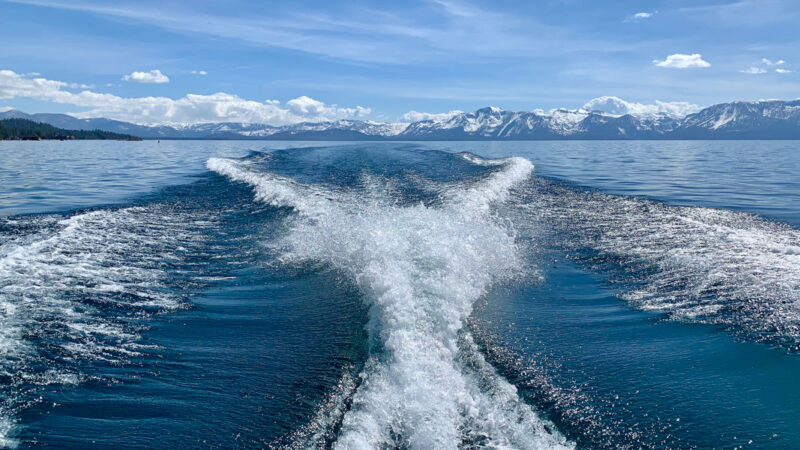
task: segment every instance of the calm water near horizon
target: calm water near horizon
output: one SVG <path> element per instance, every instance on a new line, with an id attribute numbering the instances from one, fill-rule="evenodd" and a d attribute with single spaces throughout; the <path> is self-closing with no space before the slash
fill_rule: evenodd
<path id="1" fill-rule="evenodd" d="M 537 175 L 553 177 L 620 195 L 641 195 L 677 204 L 693 204 L 748 211 L 797 225 L 800 206 L 800 179 L 796 175 L 800 170 L 799 141 L 523 141 L 519 142 L 446 142 L 364 143 L 378 147 L 401 145 L 455 152 L 467 151 L 488 157 L 524 156 L 535 165 Z M 82 207 L 125 201 L 159 187 L 185 182 L 191 177 L 204 172 L 206 159 L 211 156 L 242 156 L 251 151 L 322 146 L 340 146 L 342 142 L 202 141 L 124 142 L 82 141 L 62 142 L 0 142 L 0 153 L 3 163 L 0 167 L 0 215 L 22 214 Z"/>
<path id="2" fill-rule="evenodd" d="M 800 445 L 800 152 L 800 141 L 296 142 L 231 141 L 55 142 L 0 142 L 0 446 L 110 447 L 411 446 L 420 441 L 473 449 L 481 446 L 615 448 L 713 447 L 794 448 Z"/>

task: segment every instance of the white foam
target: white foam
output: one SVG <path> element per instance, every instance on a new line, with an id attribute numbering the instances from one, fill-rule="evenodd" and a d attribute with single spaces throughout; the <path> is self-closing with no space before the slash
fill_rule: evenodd
<path id="1" fill-rule="evenodd" d="M 514 387 L 501 378 L 477 354 L 463 328 L 475 301 L 483 295 L 492 283 L 518 274 L 521 267 L 512 231 L 493 220 L 489 206 L 506 198 L 511 187 L 528 177 L 533 165 L 519 157 L 501 162 L 502 167 L 478 183 L 454 185 L 444 189 L 446 202 L 437 208 L 422 205 L 400 206 L 384 197 L 391 189 L 368 189 L 359 194 L 325 191 L 300 185 L 293 181 L 247 169 L 239 161 L 212 159 L 207 165 L 227 177 L 253 185 L 257 198 L 274 205 L 293 207 L 308 219 L 297 222 L 280 245 L 285 262 L 324 261 L 349 274 L 361 289 L 370 308 L 369 333 L 373 350 L 360 377 L 361 383 L 352 397 L 352 407 L 344 415 L 336 448 L 406 447 L 411 448 L 456 448 L 464 440 L 473 440 L 494 448 L 547 448 L 571 446 L 565 438 L 521 401 Z M 473 365 L 464 364 L 464 353 L 470 355 Z M 371 192 L 380 192 L 378 197 L 369 197 Z"/>
<path id="2" fill-rule="evenodd" d="M 768 221 L 747 213 L 707 208 L 671 206 L 638 198 L 621 197 L 561 187 L 540 180 L 541 186 L 533 191 L 522 206 L 530 218 L 543 217 L 546 222 L 536 224 L 542 228 L 555 225 L 569 232 L 567 246 L 592 248 L 602 256 L 616 261 L 626 269 L 620 279 L 631 287 L 623 291 L 622 297 L 641 309 L 663 312 L 675 319 L 720 324 L 755 340 L 778 344 L 800 351 L 800 230 Z"/>
<path id="3" fill-rule="evenodd" d="M 256 199 L 273 206 L 282 207 L 291 207 L 306 215 L 316 215 L 332 207 L 330 196 L 321 190 L 301 184 L 289 178 L 255 171 L 249 168 L 243 162 L 225 158 L 210 158 L 206 164 L 208 169 L 234 180 L 248 184 L 253 187 Z"/>
<path id="4" fill-rule="evenodd" d="M 12 437 L 15 427 L 15 421 L 11 418 L 4 414 L 0 418 L 0 448 L 17 448 L 20 442 Z M 1 413 L 5 411 L 0 410 Z"/>
<path id="5" fill-rule="evenodd" d="M 6 241 L 0 248 L 0 373 L 12 379 L 12 385 L 0 392 L 0 399 L 5 405 L 0 412 L 0 446 L 9 445 L 10 434 L 14 432 L 14 417 L 27 401 L 15 387 L 22 383 L 30 385 L 76 384 L 84 377 L 75 370 L 81 360 L 100 360 L 118 364 L 140 353 L 139 335 L 128 325 L 134 318 L 127 316 L 132 313 L 142 316 L 151 312 L 168 311 L 182 306 L 181 294 L 170 289 L 168 276 L 161 266 L 165 259 L 173 258 L 177 248 L 202 241 L 199 232 L 185 227 L 186 219 L 169 207 L 161 210 L 154 206 L 95 211 L 77 214 L 61 220 L 54 220 L 52 216 L 15 218 L 14 222 L 25 223 L 28 228 L 41 231 Z M 39 338 L 47 342 L 45 349 L 37 343 Z M 71 360 L 76 364 L 63 364 Z"/>
<path id="6" fill-rule="evenodd" d="M 471 155 L 467 159 L 471 162 L 489 166 L 494 165 L 503 165 L 503 170 L 494 172 L 479 184 L 457 184 L 446 193 L 450 203 L 469 212 L 486 213 L 491 205 L 506 200 L 513 186 L 529 178 L 534 168 L 533 164 L 526 159 L 519 157 L 514 157 L 498 160 L 488 160 Z"/>

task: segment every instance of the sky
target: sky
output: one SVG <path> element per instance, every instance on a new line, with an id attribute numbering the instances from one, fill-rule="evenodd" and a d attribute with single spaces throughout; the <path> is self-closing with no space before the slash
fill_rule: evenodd
<path id="1" fill-rule="evenodd" d="M 81 117 L 105 117 L 145 124 L 184 124 L 227 121 L 279 124 L 340 119 L 403 121 L 446 116 L 454 111 L 470 111 L 490 105 L 512 110 L 580 108 L 599 96 L 618 96 L 637 108 L 681 110 L 735 100 L 794 99 L 800 97 L 800 4 L 796 0 L 591 1 L 565 0 L 515 1 L 431 0 L 395 2 L 282 1 L 68 0 L 0 0 L 0 109 L 68 113 Z"/>

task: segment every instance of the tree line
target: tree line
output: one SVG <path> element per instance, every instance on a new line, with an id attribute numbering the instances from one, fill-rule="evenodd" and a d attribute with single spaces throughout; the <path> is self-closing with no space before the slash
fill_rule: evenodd
<path id="1" fill-rule="evenodd" d="M 118 140 L 139 141 L 143 139 L 130 135 L 99 130 L 67 130 L 58 128 L 48 124 L 36 122 L 25 119 L 6 119 L 0 121 L 0 140 L 43 140 L 47 139 L 70 140 Z"/>

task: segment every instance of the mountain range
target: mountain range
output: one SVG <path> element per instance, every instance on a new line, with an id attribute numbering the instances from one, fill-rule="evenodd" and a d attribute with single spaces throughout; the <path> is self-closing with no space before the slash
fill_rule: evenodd
<path id="1" fill-rule="evenodd" d="M 363 120 L 344 120 L 321 122 L 307 122 L 282 126 L 247 123 L 211 123 L 181 126 L 145 126 L 103 118 L 80 119 L 66 114 L 27 114 L 13 109 L 0 113 L 0 119 L 17 118 L 32 120 L 71 130 L 98 130 L 128 134 L 148 139 L 251 139 L 274 140 L 568 140 L 656 139 L 661 140 L 692 139 L 800 139 L 800 100 L 786 101 L 770 100 L 750 102 L 741 101 L 717 104 L 689 114 L 681 114 L 658 112 L 636 112 L 620 114 L 617 108 L 609 108 L 612 112 L 582 108 L 575 110 L 559 109 L 548 111 L 509 111 L 494 107 L 486 107 L 473 112 L 457 113 L 442 119 L 423 120 L 409 123 L 392 123 Z M 614 97 L 604 97 L 612 103 L 619 100 Z"/>

